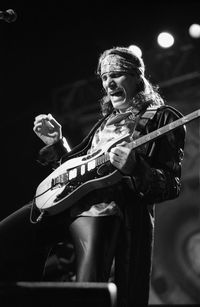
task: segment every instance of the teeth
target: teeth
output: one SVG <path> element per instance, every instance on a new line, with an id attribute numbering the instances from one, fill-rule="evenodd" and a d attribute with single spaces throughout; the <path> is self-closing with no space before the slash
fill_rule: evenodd
<path id="1" fill-rule="evenodd" d="M 119 95 L 123 93 L 121 92 L 123 91 L 120 90 L 110 93 L 111 96 Z"/>

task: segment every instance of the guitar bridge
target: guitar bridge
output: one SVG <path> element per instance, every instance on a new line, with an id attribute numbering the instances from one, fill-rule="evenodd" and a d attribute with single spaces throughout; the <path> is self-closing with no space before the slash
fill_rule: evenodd
<path id="1" fill-rule="evenodd" d="M 71 185 L 68 186 L 67 184 L 66 186 L 62 192 L 56 196 L 55 200 L 53 201 L 55 202 L 59 201 L 61 199 L 66 196 L 70 193 L 74 191 L 72 190 L 75 190 L 75 187 Z"/>

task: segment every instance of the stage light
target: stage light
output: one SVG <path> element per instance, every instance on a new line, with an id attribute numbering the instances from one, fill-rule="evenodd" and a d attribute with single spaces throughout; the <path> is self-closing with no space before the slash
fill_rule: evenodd
<path id="1" fill-rule="evenodd" d="M 200 25 L 198 24 L 192 24 L 189 28 L 189 33 L 192 38 L 200 38 Z"/>
<path id="2" fill-rule="evenodd" d="M 127 48 L 130 50 L 139 57 L 142 57 L 142 50 L 136 45 L 131 45 Z"/>
<path id="3" fill-rule="evenodd" d="M 168 48 L 172 46 L 174 43 L 174 38 L 170 33 L 166 32 L 163 32 L 159 34 L 157 38 L 157 41 L 160 47 L 164 48 Z"/>

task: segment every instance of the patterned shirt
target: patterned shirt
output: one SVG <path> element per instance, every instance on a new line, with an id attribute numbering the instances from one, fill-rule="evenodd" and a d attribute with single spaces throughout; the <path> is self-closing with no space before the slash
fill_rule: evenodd
<path id="1" fill-rule="evenodd" d="M 131 136 L 134 131 L 136 123 L 136 116 L 135 116 L 138 112 L 138 110 L 132 109 L 125 113 L 113 112 L 101 125 L 96 131 L 93 138 L 92 142 L 91 147 L 88 152 L 88 154 L 96 151 L 115 139 L 119 138 L 119 137 L 127 134 Z M 97 199 L 100 199 L 102 195 L 102 190 L 99 194 L 97 190 L 97 192 L 93 194 L 97 197 L 91 197 L 83 199 L 74 206 L 71 210 L 71 217 L 80 216 L 99 216 L 116 215 L 121 216 L 121 211 L 119 207 L 116 202 L 110 199 L 105 197 L 102 202 L 97 202 Z"/>

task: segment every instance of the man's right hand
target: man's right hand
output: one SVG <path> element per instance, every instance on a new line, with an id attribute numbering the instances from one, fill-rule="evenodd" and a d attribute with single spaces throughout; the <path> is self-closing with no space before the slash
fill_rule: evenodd
<path id="1" fill-rule="evenodd" d="M 61 139 L 62 139 L 62 128 L 61 126 L 55 119 L 51 114 L 45 115 L 46 114 L 41 114 L 35 117 L 35 118 L 33 130 L 40 139 L 47 145 L 51 145 L 57 142 Z"/>

